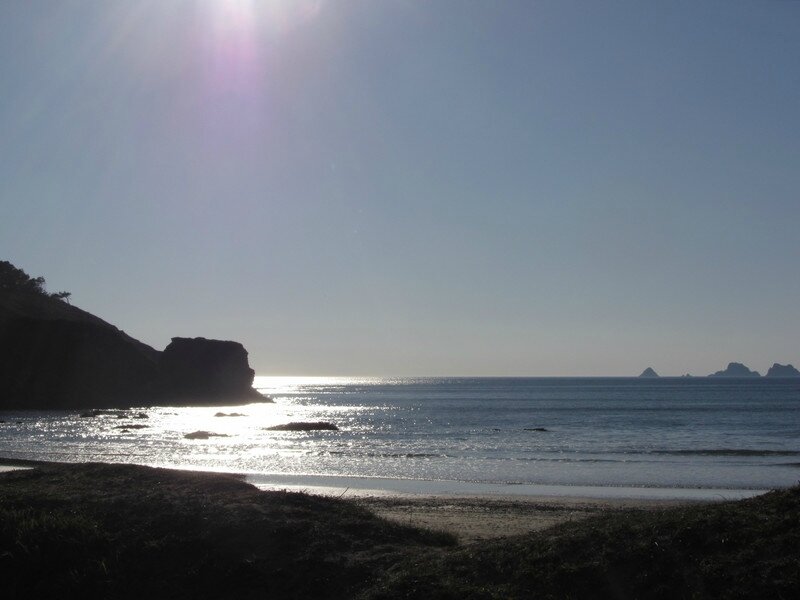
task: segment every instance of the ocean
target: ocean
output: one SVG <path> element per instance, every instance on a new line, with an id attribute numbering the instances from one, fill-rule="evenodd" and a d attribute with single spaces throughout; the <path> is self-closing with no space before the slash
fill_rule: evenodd
<path id="1" fill-rule="evenodd" d="M 244 473 L 263 488 L 368 490 L 398 493 L 470 493 L 667 497 L 743 497 L 767 489 L 791 486 L 800 481 L 800 379 L 633 378 L 314 378 L 256 377 L 255 387 L 274 398 L 274 403 L 218 407 L 145 407 L 82 418 L 79 411 L 42 412 L 18 411 L 0 413 L 0 457 L 60 461 L 128 462 L 156 466 Z M 340 431 L 289 432 L 269 431 L 265 427 L 296 421 L 328 421 Z M 220 435 L 203 439 L 185 439 L 185 434 L 200 430 Z M 214 416 L 219 412 L 241 416 Z"/>

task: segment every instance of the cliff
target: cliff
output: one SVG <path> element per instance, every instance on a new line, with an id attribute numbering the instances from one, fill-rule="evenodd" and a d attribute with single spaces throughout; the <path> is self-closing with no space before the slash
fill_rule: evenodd
<path id="1" fill-rule="evenodd" d="M 231 341 L 210 340 L 203 338 L 183 338 L 175 337 L 161 355 L 160 362 L 161 381 L 160 386 L 164 394 L 169 397 L 193 400 L 200 398 L 207 401 L 236 397 L 244 399 L 263 400 L 263 396 L 253 389 L 254 372 L 249 366 L 247 353 L 242 344 Z"/>
<path id="2" fill-rule="evenodd" d="M 789 377 L 800 377 L 800 371 L 790 364 L 785 365 L 781 365 L 775 362 L 772 367 L 771 366 L 766 375 L 768 377 L 784 378 Z"/>
<path id="3" fill-rule="evenodd" d="M 718 371 L 708 376 L 710 377 L 760 377 L 759 373 L 755 371 L 752 371 L 744 365 L 740 363 L 730 362 L 724 371 Z"/>
<path id="4" fill-rule="evenodd" d="M 102 319 L 51 296 L 27 291 L 0 289 L 0 409 L 20 408 L 53 409 L 94 407 L 105 408 L 160 404 L 232 404 L 266 399 L 252 388 L 253 372 L 249 367 L 246 352 L 240 343 L 209 340 L 184 340 L 164 354 L 136 340 Z"/>

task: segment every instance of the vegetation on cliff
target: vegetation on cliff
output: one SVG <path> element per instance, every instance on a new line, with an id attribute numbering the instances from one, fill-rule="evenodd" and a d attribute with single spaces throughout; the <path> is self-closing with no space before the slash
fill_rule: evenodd
<path id="1" fill-rule="evenodd" d="M 7 261 L 0 261 L 0 291 L 8 291 L 33 294 L 60 300 L 68 301 L 72 293 L 63 291 L 54 293 L 47 293 L 45 278 L 40 276 L 33 278 L 23 271 Z"/>

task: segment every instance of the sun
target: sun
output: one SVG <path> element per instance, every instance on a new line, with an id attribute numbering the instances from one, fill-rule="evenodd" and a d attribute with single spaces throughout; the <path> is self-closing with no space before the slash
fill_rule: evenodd
<path id="1" fill-rule="evenodd" d="M 239 31 L 253 27 L 255 17 L 256 5 L 255 0 L 216 0 L 214 4 L 215 9 L 213 17 L 215 25 L 220 31 Z"/>
<path id="2" fill-rule="evenodd" d="M 320 15 L 324 0 L 207 0 L 212 7 L 212 18 L 217 28 L 222 31 L 241 31 L 255 28 L 267 32 L 287 32 L 304 23 L 311 21 Z"/>

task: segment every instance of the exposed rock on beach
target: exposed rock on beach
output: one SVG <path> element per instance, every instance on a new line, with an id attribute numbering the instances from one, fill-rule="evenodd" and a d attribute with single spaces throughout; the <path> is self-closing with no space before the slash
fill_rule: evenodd
<path id="1" fill-rule="evenodd" d="M 269 427 L 265 429 L 272 431 L 316 431 L 320 430 L 337 431 L 340 429 L 335 425 L 328 422 L 293 422 Z"/>
<path id="2" fill-rule="evenodd" d="M 183 436 L 185 439 L 198 440 L 204 440 L 208 439 L 212 437 L 230 437 L 226 434 L 220 434 L 201 430 L 189 433 L 188 433 Z"/>

